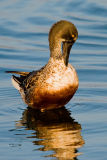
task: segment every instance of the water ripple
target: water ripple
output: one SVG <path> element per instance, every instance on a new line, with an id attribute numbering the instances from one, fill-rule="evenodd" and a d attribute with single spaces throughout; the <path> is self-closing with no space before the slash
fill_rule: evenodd
<path id="1" fill-rule="evenodd" d="M 46 0 L 42 1 L 38 0 L 34 1 L 34 0 L 29 1 L 13 0 L 5 1 L 7 0 L 1 0 L 0 3 L 0 105 L 0 130 L 1 128 L 0 137 L 1 142 L 0 153 L 0 158 L 11 160 L 12 158 L 15 160 L 28 158 L 33 160 L 38 159 L 42 160 L 59 158 L 68 159 L 71 155 L 80 154 L 78 147 L 83 145 L 83 139 L 85 139 L 85 145 L 81 150 L 84 154 L 77 158 L 83 160 L 98 159 L 96 160 L 106 159 L 107 155 L 106 148 L 107 148 L 106 141 L 106 128 L 107 120 L 106 116 L 107 108 L 107 4 L 106 0 L 76 0 L 68 0 L 64 1 L 60 0 Z M 27 106 L 22 101 L 18 92 L 13 87 L 11 83 L 11 75 L 5 73 L 6 70 L 14 70 L 29 71 L 38 69 L 47 63 L 49 57 L 48 34 L 51 25 L 59 19 L 65 19 L 73 22 L 77 26 L 79 34 L 78 40 L 72 48 L 69 61 L 76 67 L 79 78 L 79 88 L 72 100 L 66 105 L 70 112 L 65 109 L 64 110 L 54 111 L 49 114 L 43 112 L 40 117 L 39 113 L 35 113 L 36 116 L 27 109 Z M 47 117 L 52 119 L 48 119 L 48 123 L 46 123 Z M 56 119 L 57 124 L 52 122 Z M 14 124 L 16 120 L 18 124 Z M 81 135 L 81 128 L 82 132 L 83 138 Z M 75 150 L 75 153 L 71 152 Z"/>

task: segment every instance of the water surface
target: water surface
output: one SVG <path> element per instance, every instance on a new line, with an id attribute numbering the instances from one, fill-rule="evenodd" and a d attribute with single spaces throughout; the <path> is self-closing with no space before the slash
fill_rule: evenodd
<path id="1" fill-rule="evenodd" d="M 105 160 L 107 157 L 107 113 L 107 15 L 107 4 L 106 0 L 79 0 L 75 1 L 68 0 L 64 1 L 60 0 L 47 0 L 41 1 L 37 0 L 25 1 L 15 0 L 17 1 L 9 0 L 0 1 L 0 105 L 0 159 L 5 160 L 29 160 L 29 159 L 33 160 L 37 159 L 44 160 L 56 159 L 63 160 L 61 159 L 96 160 Z M 47 63 L 49 57 L 48 34 L 50 28 L 52 24 L 61 19 L 65 19 L 73 22 L 77 26 L 79 33 L 79 37 L 72 49 L 70 57 L 70 61 L 76 69 L 79 77 L 79 88 L 72 100 L 63 108 L 53 111 L 48 111 L 44 113 L 36 112 L 30 109 L 23 103 L 19 94 L 13 87 L 10 80 L 11 76 L 5 73 L 6 70 L 13 70 L 30 71 L 36 69 L 38 69 Z"/>

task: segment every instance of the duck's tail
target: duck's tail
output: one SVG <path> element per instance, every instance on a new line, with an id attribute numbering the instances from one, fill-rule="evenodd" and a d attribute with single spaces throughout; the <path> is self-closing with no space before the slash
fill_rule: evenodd
<path id="1" fill-rule="evenodd" d="M 13 75 L 11 79 L 13 85 L 19 92 L 20 90 L 21 86 L 20 88 L 21 81 L 20 83 L 20 78 Z"/>
<path id="2" fill-rule="evenodd" d="M 21 84 L 25 78 L 29 73 L 30 72 L 26 72 L 14 71 L 6 71 L 6 73 L 8 73 L 17 74 L 21 76 L 19 77 L 12 75 L 12 78 L 11 78 L 13 86 L 18 90 L 20 91 L 21 87 Z"/>
<path id="3" fill-rule="evenodd" d="M 14 71 L 6 71 L 6 73 L 18 74 L 22 76 L 26 76 L 30 73 L 28 72 L 26 72 Z"/>

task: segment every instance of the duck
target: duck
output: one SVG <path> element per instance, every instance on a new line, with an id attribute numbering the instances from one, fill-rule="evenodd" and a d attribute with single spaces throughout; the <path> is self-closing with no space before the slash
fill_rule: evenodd
<path id="1" fill-rule="evenodd" d="M 48 39 L 49 41 L 50 57 L 47 64 L 40 69 L 29 72 L 11 71 L 6 71 L 7 73 L 11 73 L 13 74 L 11 79 L 12 81 L 13 86 L 18 90 L 24 102 L 30 107 L 34 109 L 43 110 L 47 110 L 52 109 L 59 108 L 67 104 L 71 99 L 77 90 L 79 85 L 79 82 L 77 73 L 74 67 L 70 64 L 69 63 L 69 59 L 70 51 L 73 45 L 77 39 L 78 37 L 78 32 L 76 27 L 72 22 L 65 20 L 61 20 L 52 25 L 52 26 L 49 32 L 49 36 Z M 18 74 L 19 76 L 14 75 L 14 74 Z"/>

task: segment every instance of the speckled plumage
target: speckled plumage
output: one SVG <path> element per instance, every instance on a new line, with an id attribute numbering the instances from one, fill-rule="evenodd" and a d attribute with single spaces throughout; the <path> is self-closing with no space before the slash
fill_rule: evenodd
<path id="1" fill-rule="evenodd" d="M 20 77 L 13 76 L 12 79 L 13 84 L 16 89 L 18 89 L 23 99 L 27 105 L 33 108 L 38 109 L 51 109 L 60 107 L 64 105 L 72 98 L 78 87 L 78 78 L 75 70 L 73 66 L 69 64 L 68 63 L 69 58 L 70 50 L 73 44 L 77 38 L 78 37 L 78 33 L 76 28 L 71 22 L 65 21 L 60 21 L 55 24 L 52 27 L 49 33 L 49 38 L 50 54 L 50 58 L 48 62 L 44 67 L 37 71 L 30 72 L 26 72 L 8 71 L 8 73 L 15 73 L 20 75 Z"/>

